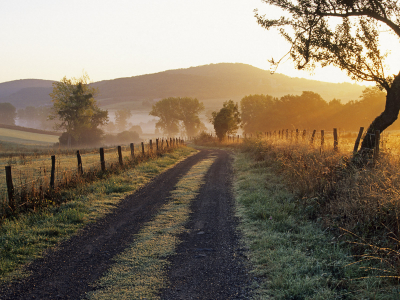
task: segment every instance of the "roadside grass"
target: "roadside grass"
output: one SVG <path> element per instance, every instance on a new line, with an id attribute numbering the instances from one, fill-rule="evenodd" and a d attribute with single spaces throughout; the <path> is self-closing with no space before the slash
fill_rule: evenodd
<path id="1" fill-rule="evenodd" d="M 323 227 L 319 219 L 313 221 L 309 219 L 307 208 L 299 205 L 296 196 L 288 191 L 284 178 L 275 172 L 273 165 L 276 161 L 266 160 L 257 162 L 247 153 L 236 152 L 234 161 L 235 179 L 234 188 L 237 201 L 237 215 L 241 221 L 240 228 L 243 234 L 244 243 L 249 247 L 250 267 L 255 278 L 254 285 L 254 299 L 400 299 L 400 290 L 397 285 L 387 286 L 380 277 L 374 275 L 374 270 L 370 271 L 370 276 L 365 277 L 365 274 L 355 261 L 348 243 L 334 235 L 327 227 Z"/>
<path id="2" fill-rule="evenodd" d="M 177 148 L 174 152 L 166 153 L 161 157 L 141 163 L 135 167 L 122 172 L 91 183 L 79 185 L 75 188 L 61 191 L 65 203 L 58 206 L 51 206 L 38 211 L 20 215 L 14 218 L 4 220 L 0 226 L 0 284 L 8 281 L 28 275 L 23 273 L 23 265 L 41 256 L 43 251 L 48 248 L 69 237 L 85 225 L 96 220 L 112 210 L 124 197 L 144 185 L 157 175 L 171 167 L 188 156 L 198 151 L 188 147 Z"/>
<path id="3" fill-rule="evenodd" d="M 87 294 L 87 299 L 159 299 L 159 291 L 167 286 L 166 268 L 168 264 L 168 256 L 174 254 L 176 248 L 180 242 L 177 236 L 185 230 L 184 226 L 189 218 L 191 201 L 195 199 L 203 182 L 204 176 L 214 161 L 216 157 L 209 157 L 192 167 L 187 174 L 182 177 L 175 187 L 175 190 L 171 192 L 170 201 L 162 207 L 154 219 L 146 224 L 135 237 L 134 243 L 122 253 L 114 258 L 115 263 L 110 269 L 104 277 L 99 280 L 95 291 Z"/>

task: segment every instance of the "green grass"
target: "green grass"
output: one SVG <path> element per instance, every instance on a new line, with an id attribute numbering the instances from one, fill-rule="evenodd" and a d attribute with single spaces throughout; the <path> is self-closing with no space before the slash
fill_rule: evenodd
<path id="1" fill-rule="evenodd" d="M 249 247 L 250 266 L 255 277 L 254 286 L 254 299 L 390 299 L 400 299 L 400 290 L 396 287 L 387 288 L 377 277 L 362 278 L 360 270 L 353 260 L 347 243 L 338 241 L 327 229 L 323 229 L 318 222 L 313 222 L 307 219 L 307 213 L 298 205 L 295 197 L 287 191 L 282 179 L 272 171 L 267 162 L 255 162 L 246 154 L 236 152 L 234 161 L 235 177 L 234 187 L 237 203 L 237 214 L 241 221 L 240 228 L 243 234 L 244 243 Z"/>
<path id="2" fill-rule="evenodd" d="M 17 218 L 4 220 L 0 228 L 0 282 L 27 275 L 21 273 L 21 266 L 39 257 L 46 248 L 51 247 L 75 233 L 78 229 L 104 215 L 114 208 L 123 198 L 148 182 L 153 178 L 189 155 L 195 153 L 195 149 L 183 147 L 156 159 L 141 164 L 118 175 L 113 175 L 103 180 L 99 180 L 90 184 L 82 185 L 70 190 L 63 191 L 63 196 L 66 203 L 57 207 L 50 207 L 37 212 L 22 215 Z"/>
<path id="3" fill-rule="evenodd" d="M 154 219 L 146 224 L 135 237 L 134 243 L 118 256 L 114 258 L 115 263 L 104 277 L 99 280 L 95 291 L 87 295 L 88 299 L 159 299 L 158 294 L 161 288 L 167 287 L 167 281 L 165 269 L 168 264 L 168 256 L 174 254 L 176 248 L 179 243 L 178 235 L 184 231 L 184 226 L 189 217 L 190 211 L 190 203 L 197 195 L 205 175 L 215 158 L 211 157 L 200 162 L 194 166 L 189 171 L 177 184 L 171 194 L 170 201 L 162 207 Z"/>
<path id="4" fill-rule="evenodd" d="M 0 141 L 10 142 L 25 145 L 51 145 L 58 142 L 58 136 L 28 132 L 4 128 L 0 128 Z"/>

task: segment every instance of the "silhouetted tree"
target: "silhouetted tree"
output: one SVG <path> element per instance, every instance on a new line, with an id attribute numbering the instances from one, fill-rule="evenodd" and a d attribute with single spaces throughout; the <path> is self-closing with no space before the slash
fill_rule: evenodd
<path id="1" fill-rule="evenodd" d="M 400 38 L 400 6 L 397 1 L 387 0 L 353 0 L 349 1 L 337 0 L 313 0 L 309 1 L 297 0 L 263 0 L 263 2 L 280 7 L 287 14 L 277 19 L 267 19 L 256 11 L 255 15 L 260 25 L 267 29 L 277 27 L 282 35 L 292 45 L 288 53 L 299 69 L 313 69 L 318 62 L 322 67 L 332 65 L 346 71 L 351 79 L 365 81 L 375 81 L 379 87 L 387 91 L 385 110 L 370 124 L 361 146 L 361 153 L 375 146 L 374 130 L 383 131 L 397 119 L 400 109 L 400 74 L 391 76 L 385 75 L 383 63 L 385 56 L 379 49 L 379 26 L 384 26 Z M 333 28 L 329 19 L 341 19 L 341 23 Z M 277 66 L 280 62 L 270 61 Z"/>
<path id="2" fill-rule="evenodd" d="M 10 103 L 0 103 L 0 123 L 2 124 L 11 125 L 15 125 L 16 112 L 16 108 Z"/>
<path id="3" fill-rule="evenodd" d="M 236 104 L 231 100 L 230 100 L 223 103 L 223 107 L 217 113 L 216 111 L 212 112 L 212 116 L 211 121 L 214 126 L 214 129 L 219 140 L 221 141 L 225 138 L 227 134 L 234 134 L 239 128 L 241 121 L 240 115 L 238 107 L 238 104 Z"/>
<path id="4" fill-rule="evenodd" d="M 132 114 L 131 110 L 125 109 L 121 109 L 123 110 L 117 110 L 115 114 L 115 122 L 118 129 L 121 132 L 125 130 L 127 126 L 127 122 L 128 120 L 132 115 Z"/>
<path id="5" fill-rule="evenodd" d="M 160 118 L 156 125 L 157 128 L 162 130 L 165 134 L 172 135 L 179 134 L 180 124 L 181 123 L 188 136 L 193 136 L 197 134 L 202 127 L 202 124 L 199 117 L 199 113 L 204 109 L 204 105 L 195 98 L 183 97 L 171 97 L 160 100 L 152 106 L 152 110 L 149 114 Z"/>

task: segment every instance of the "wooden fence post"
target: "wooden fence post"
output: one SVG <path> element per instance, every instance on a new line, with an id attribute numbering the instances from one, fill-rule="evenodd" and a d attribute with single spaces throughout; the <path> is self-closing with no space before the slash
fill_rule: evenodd
<path id="1" fill-rule="evenodd" d="M 83 174 L 83 170 L 82 161 L 81 157 L 80 152 L 78 149 L 76 153 L 77 154 L 78 170 L 78 174 L 81 175 Z"/>
<path id="2" fill-rule="evenodd" d="M 159 140 L 157 137 L 156 142 L 156 151 L 159 152 Z"/>
<path id="3" fill-rule="evenodd" d="M 152 140 L 150 138 L 149 143 L 149 154 L 152 154 L 153 150 Z"/>
<path id="4" fill-rule="evenodd" d="M 122 149 L 121 146 L 117 146 L 118 154 L 119 162 L 120 166 L 124 166 L 123 165 Z"/>
<path id="5" fill-rule="evenodd" d="M 335 128 L 333 129 L 334 143 L 334 151 L 336 151 L 337 153 L 338 149 L 338 137 L 337 128 Z"/>
<path id="6" fill-rule="evenodd" d="M 288 140 L 288 129 L 286 129 L 286 140 Z"/>
<path id="7" fill-rule="evenodd" d="M 321 150 L 324 146 L 324 130 L 321 130 Z"/>
<path id="8" fill-rule="evenodd" d="M 381 131 L 377 130 L 375 132 L 375 146 L 373 160 L 374 165 L 375 165 L 379 158 L 380 144 L 380 132 Z"/>
<path id="9" fill-rule="evenodd" d="M 146 155 L 145 154 L 144 146 L 144 142 L 141 142 L 142 152 L 142 156 Z"/>
<path id="10" fill-rule="evenodd" d="M 296 128 L 296 144 L 298 142 L 299 132 L 298 128 L 297 130 Z"/>
<path id="11" fill-rule="evenodd" d="M 310 140 L 310 144 L 313 145 L 314 144 L 314 140 L 316 132 L 316 130 L 313 130 L 313 132 Z"/>
<path id="12" fill-rule="evenodd" d="M 50 189 L 54 189 L 55 181 L 55 155 L 52 155 L 51 158 L 51 164 L 52 162 L 51 169 L 50 185 Z"/>
<path id="13" fill-rule="evenodd" d="M 104 172 L 105 172 L 105 163 L 104 152 L 104 148 L 100 148 L 100 155 L 101 171 Z"/>
<path id="14" fill-rule="evenodd" d="M 168 149 L 169 147 L 169 145 L 168 138 L 166 138 L 166 143 Z"/>
<path id="15" fill-rule="evenodd" d="M 356 153 L 358 150 L 359 144 L 363 133 L 364 127 L 360 127 L 360 128 L 356 141 L 354 146 L 353 153 Z"/>
<path id="16" fill-rule="evenodd" d="M 306 137 L 306 130 L 303 130 L 302 140 L 304 141 Z"/>
<path id="17" fill-rule="evenodd" d="M 161 143 L 161 152 L 163 149 L 163 145 L 164 147 L 163 143 L 164 145 L 164 138 L 162 138 Z"/>
<path id="18" fill-rule="evenodd" d="M 134 143 L 130 143 L 131 157 L 133 160 L 134 158 Z"/>
<path id="19" fill-rule="evenodd" d="M 5 166 L 6 178 L 7 191 L 8 193 L 9 206 L 13 212 L 15 209 L 15 205 L 14 190 L 12 178 L 12 173 L 11 166 Z"/>

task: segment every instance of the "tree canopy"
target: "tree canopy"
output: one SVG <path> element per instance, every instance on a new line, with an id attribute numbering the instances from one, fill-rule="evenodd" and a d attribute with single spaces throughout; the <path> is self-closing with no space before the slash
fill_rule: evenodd
<path id="1" fill-rule="evenodd" d="M 58 117 L 59 121 L 56 125 L 57 129 L 65 130 L 64 134 L 60 137 L 60 143 L 65 144 L 94 144 L 100 142 L 103 133 L 99 126 L 104 125 L 108 120 L 108 111 L 101 110 L 98 106 L 94 98 L 96 90 L 88 85 L 89 78 L 86 74 L 76 80 L 75 78 L 69 79 L 65 77 L 59 82 L 53 83 L 53 92 L 49 95 L 52 99 L 53 105 L 52 119 Z"/>
<path id="2" fill-rule="evenodd" d="M 126 129 L 128 122 L 127 123 L 128 119 L 132 116 L 132 114 L 131 110 L 127 109 L 123 109 L 121 110 L 117 110 L 115 113 L 115 122 L 118 129 L 121 132 L 125 130 L 127 130 Z"/>
<path id="3" fill-rule="evenodd" d="M 236 102 L 236 104 L 231 100 L 230 100 L 223 103 L 223 107 L 217 113 L 216 111 L 212 112 L 212 116 L 211 121 L 214 127 L 217 137 L 221 142 L 227 135 L 236 133 L 239 128 L 241 121 L 238 105 Z"/>
<path id="4" fill-rule="evenodd" d="M 156 127 L 162 130 L 164 134 L 175 135 L 180 132 L 180 127 L 183 128 L 187 136 L 196 136 L 204 126 L 199 117 L 199 113 L 204 110 L 204 106 L 197 98 L 182 97 L 168 97 L 170 98 L 165 98 L 157 102 L 152 106 L 152 110 L 149 114 L 160 118 L 156 125 Z"/>
<path id="5" fill-rule="evenodd" d="M 360 126 L 367 127 L 376 116 L 376 111 L 384 110 L 385 104 L 386 93 L 375 87 L 371 87 L 365 89 L 358 100 L 354 100 L 344 103 L 337 99 L 333 99 L 328 102 L 323 99 L 319 94 L 311 92 L 304 92 L 300 95 L 287 95 L 277 98 L 267 95 L 250 95 L 246 96 L 240 101 L 240 105 L 242 122 L 242 127 L 245 133 L 253 133 L 286 129 L 313 130 L 338 128 L 343 131 L 357 131 Z M 392 125 L 395 130 L 400 129 L 400 122 L 396 122 Z"/>
<path id="6" fill-rule="evenodd" d="M 0 123 L 8 125 L 15 125 L 16 112 L 16 108 L 10 103 L 0 103 Z"/>
<path id="7" fill-rule="evenodd" d="M 400 75 L 389 75 L 385 73 L 384 60 L 387 54 L 381 51 L 379 43 L 379 31 L 388 29 L 400 38 L 400 6 L 397 1 L 389 0 L 313 0 L 309 1 L 301 0 L 263 0 L 263 2 L 280 7 L 285 15 L 277 19 L 268 19 L 254 12 L 259 24 L 267 29 L 276 27 L 284 38 L 288 41 L 291 46 L 288 54 L 299 69 L 314 69 L 318 63 L 322 66 L 332 65 L 346 71 L 351 79 L 376 82 L 379 87 L 387 91 L 386 106 L 382 114 L 373 121 L 368 129 L 368 137 L 373 137 L 375 130 L 383 131 L 396 120 L 400 109 Z M 374 138 L 363 139 L 362 148 L 372 148 L 374 144 Z M 276 61 L 272 59 L 271 63 L 277 66 L 281 60 Z M 331 25 L 341 20 L 336 26 Z"/>

